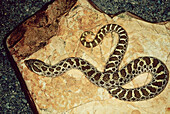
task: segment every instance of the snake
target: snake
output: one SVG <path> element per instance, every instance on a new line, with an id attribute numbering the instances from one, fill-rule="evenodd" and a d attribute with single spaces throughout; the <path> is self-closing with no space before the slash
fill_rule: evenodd
<path id="1" fill-rule="evenodd" d="M 77 69 L 81 71 L 91 83 L 104 88 L 111 94 L 111 96 L 116 98 L 120 100 L 133 102 L 134 101 L 141 101 L 150 99 L 155 97 L 161 93 L 165 88 L 168 82 L 169 78 L 169 73 L 168 69 L 164 63 L 160 60 L 155 57 L 148 56 L 138 57 L 139 58 L 133 60 L 121 68 L 119 68 L 121 62 L 123 58 L 127 48 L 128 42 L 128 37 L 127 33 L 124 28 L 119 25 L 115 24 L 107 24 L 100 29 L 92 41 L 86 41 L 86 38 L 88 34 L 94 35 L 94 33 L 90 31 L 86 31 L 81 34 L 80 41 L 82 45 L 88 48 L 93 48 L 97 46 L 103 40 L 104 36 L 108 33 L 114 32 L 118 34 L 118 38 L 119 38 L 118 42 L 115 48 L 111 54 L 110 55 L 108 60 L 107 61 L 103 72 L 100 71 L 93 65 L 86 60 L 79 57 L 69 57 L 64 59 L 60 61 L 56 64 L 55 65 L 51 65 L 47 64 L 40 60 L 36 59 L 29 59 L 24 61 L 25 64 L 28 69 L 37 74 L 40 75 L 48 77 L 56 77 L 61 75 L 69 70 L 73 69 Z M 144 85 L 139 87 L 129 88 L 121 87 L 124 85 L 128 83 L 134 79 L 137 76 L 143 73 L 148 73 L 152 74 L 152 78 L 151 81 Z"/>

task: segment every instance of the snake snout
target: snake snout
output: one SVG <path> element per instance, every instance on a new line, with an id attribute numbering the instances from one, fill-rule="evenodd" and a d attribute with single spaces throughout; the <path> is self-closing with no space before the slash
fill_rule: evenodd
<path id="1" fill-rule="evenodd" d="M 27 68 L 31 70 L 32 72 L 32 68 L 34 61 L 30 59 L 31 60 L 25 60 L 24 62 Z"/>

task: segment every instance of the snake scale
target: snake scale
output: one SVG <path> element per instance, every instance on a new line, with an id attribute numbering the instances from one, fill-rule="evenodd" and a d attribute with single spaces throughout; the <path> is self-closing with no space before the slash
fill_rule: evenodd
<path id="1" fill-rule="evenodd" d="M 70 57 L 63 60 L 52 66 L 44 63 L 44 62 L 36 59 L 32 59 L 26 60 L 24 61 L 28 69 L 39 75 L 41 75 L 51 77 L 59 76 L 60 75 L 71 69 L 77 69 L 84 73 L 87 79 L 94 84 L 100 87 L 106 88 L 108 92 L 114 97 L 120 99 L 118 100 L 131 101 L 140 101 L 150 99 L 156 96 L 162 92 L 165 88 L 168 82 L 169 78 L 169 72 L 165 64 L 160 60 L 154 57 L 147 56 L 136 58 L 138 59 L 133 60 L 129 63 L 120 69 L 118 68 L 122 60 L 128 45 L 128 36 L 126 31 L 120 26 L 116 24 L 107 24 L 100 29 L 93 40 L 93 41 L 88 42 L 87 40 L 86 42 L 86 36 L 94 33 L 90 31 L 86 31 L 80 36 L 80 41 L 82 45 L 88 48 L 92 48 L 98 45 L 103 39 L 106 34 L 111 32 L 115 32 L 119 35 L 119 40 L 116 46 L 116 47 L 110 56 L 106 64 L 105 68 L 103 72 L 98 71 L 96 67 L 95 67 L 87 61 L 81 58 L 75 57 Z M 152 80 L 147 84 L 140 87 L 127 89 L 128 88 L 123 88 L 122 86 L 134 79 L 134 78 L 140 74 L 144 73 L 148 72 L 152 74 Z"/>

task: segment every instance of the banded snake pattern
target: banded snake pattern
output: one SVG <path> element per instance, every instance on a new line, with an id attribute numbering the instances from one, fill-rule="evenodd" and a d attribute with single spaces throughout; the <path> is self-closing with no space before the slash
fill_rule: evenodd
<path id="1" fill-rule="evenodd" d="M 100 29 L 93 40 L 94 41 L 88 42 L 86 40 L 86 36 L 94 33 L 90 31 L 86 31 L 80 36 L 80 41 L 82 45 L 88 48 L 92 48 L 98 45 L 103 39 L 106 34 L 111 32 L 115 32 L 119 35 L 119 40 L 114 50 L 110 55 L 103 72 L 98 71 L 96 67 L 95 67 L 87 61 L 81 58 L 77 57 L 70 57 L 62 60 L 56 64 L 52 66 L 47 64 L 40 60 L 34 59 L 25 60 L 24 62 L 28 69 L 35 73 L 39 75 L 50 77 L 55 77 L 61 75 L 67 71 L 71 69 L 77 69 L 84 73 L 87 79 L 92 83 L 100 87 L 106 88 L 108 92 L 114 97 L 120 99 L 118 100 L 131 101 L 140 101 L 150 99 L 156 96 L 162 92 L 165 88 L 168 82 L 169 78 L 169 72 L 165 64 L 160 60 L 154 57 L 147 56 L 136 58 L 138 59 L 133 60 L 129 63 L 120 69 L 118 68 L 122 60 L 127 48 L 128 42 L 128 36 L 126 31 L 120 26 L 116 24 L 107 24 Z M 148 72 L 152 74 L 152 80 L 147 84 L 140 87 L 127 89 L 122 87 L 122 86 L 126 84 L 140 74 L 147 72 Z"/>

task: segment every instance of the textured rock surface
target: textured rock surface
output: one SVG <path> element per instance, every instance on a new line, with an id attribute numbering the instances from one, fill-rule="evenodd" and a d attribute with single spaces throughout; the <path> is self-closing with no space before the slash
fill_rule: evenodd
<path id="1" fill-rule="evenodd" d="M 138 102 L 129 102 L 121 101 L 111 97 L 111 95 L 104 89 L 91 84 L 79 70 L 71 70 L 58 77 L 54 78 L 39 76 L 28 70 L 23 62 L 26 59 L 39 59 L 48 63 L 54 64 L 65 58 L 73 56 L 80 57 L 88 61 L 102 71 L 111 51 L 114 49 L 118 39 L 115 33 L 107 35 L 99 46 L 92 49 L 88 49 L 82 46 L 79 41 L 81 34 L 85 31 L 90 30 L 96 33 L 104 25 L 110 23 L 118 24 L 125 28 L 129 36 L 129 43 L 127 51 L 120 67 L 121 67 L 138 57 L 147 55 L 156 57 L 162 60 L 170 70 L 170 59 L 169 54 L 170 46 L 169 37 L 170 23 L 166 23 L 162 25 L 146 23 L 123 14 L 117 16 L 112 19 L 108 16 L 95 10 L 86 0 L 79 0 L 69 12 L 57 18 L 54 13 L 48 13 L 53 10 L 52 6 L 44 12 L 50 17 L 54 17 L 50 22 L 53 29 L 49 31 L 39 32 L 37 37 L 43 36 L 46 42 L 44 46 L 39 46 L 42 40 L 38 39 L 34 33 L 39 30 L 41 26 L 34 26 L 34 29 L 30 29 L 33 27 L 29 24 L 27 24 L 27 28 L 24 33 L 28 33 L 20 36 L 20 40 L 17 40 L 17 43 L 11 43 L 17 36 L 14 31 L 7 40 L 8 47 L 17 64 L 26 83 L 30 93 L 40 113 L 57 113 L 61 112 L 72 113 L 114 113 L 122 113 L 129 112 L 133 114 L 148 113 L 155 113 L 153 112 L 162 113 L 169 112 L 169 95 L 170 83 L 160 95 L 150 100 Z M 137 87 L 147 83 L 150 78 L 149 74 L 142 74 L 125 87 Z M 28 49 L 37 51 L 33 51 L 28 54 Z M 41 28 L 45 27 L 46 23 L 43 23 Z M 21 27 L 26 23 L 31 21 L 26 21 Z M 52 24 L 57 25 L 53 28 Z M 28 37 L 32 35 L 32 39 Z M 43 18 L 46 15 L 42 15 Z M 38 21 L 40 24 L 42 21 Z"/>
<path id="2" fill-rule="evenodd" d="M 9 48 L 11 53 L 14 54 L 15 54 L 16 59 L 20 60 L 23 58 L 27 57 L 41 48 L 45 46 L 47 42 L 51 37 L 55 35 L 58 27 L 59 19 L 63 14 L 67 13 L 70 9 L 76 2 L 76 0 L 68 1 L 66 2 L 58 0 L 48 7 L 48 9 L 44 8 L 44 11 L 37 12 L 36 15 L 35 15 L 26 21 L 15 29 L 7 40 L 7 45 Z M 22 47 L 23 45 L 23 48 L 19 48 Z"/>

